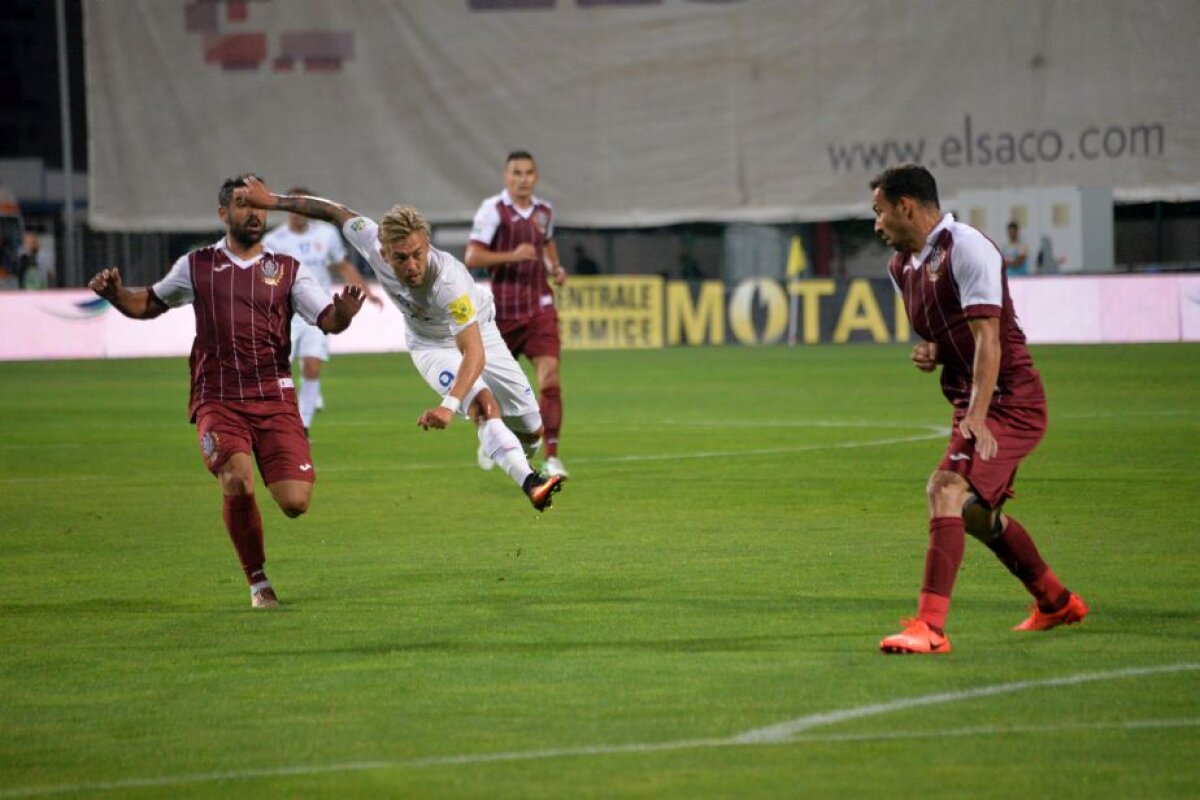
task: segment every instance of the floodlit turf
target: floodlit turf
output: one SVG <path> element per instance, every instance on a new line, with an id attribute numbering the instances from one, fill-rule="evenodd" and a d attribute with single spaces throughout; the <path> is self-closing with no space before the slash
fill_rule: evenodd
<path id="1" fill-rule="evenodd" d="M 1200 794 L 1200 461 L 1200 346 L 1035 347 L 1051 400 L 1051 433 L 1023 468 L 1010 510 L 1031 531 L 1059 575 L 1093 606 L 1084 625 L 1036 635 L 1008 631 L 1024 617 L 1027 595 L 983 547 L 969 539 L 948 629 L 955 652 L 941 657 L 881 656 L 875 646 L 914 610 L 926 538 L 923 481 L 941 455 L 949 413 L 935 380 L 907 366 L 907 348 L 870 346 L 567 353 L 564 362 L 566 424 L 562 456 L 572 475 L 551 512 L 539 517 L 504 474 L 475 467 L 473 432 L 461 421 L 447 432 L 422 432 L 413 423 L 432 398 L 403 355 L 335 357 L 323 380 L 327 408 L 312 427 L 319 480 L 310 513 L 288 521 L 260 487 L 271 574 L 283 604 L 277 612 L 254 611 L 221 522 L 219 488 L 204 470 L 187 420 L 185 359 L 0 365 L 0 798 L 44 796 L 161 797 L 942 797 L 1194 797 Z"/>

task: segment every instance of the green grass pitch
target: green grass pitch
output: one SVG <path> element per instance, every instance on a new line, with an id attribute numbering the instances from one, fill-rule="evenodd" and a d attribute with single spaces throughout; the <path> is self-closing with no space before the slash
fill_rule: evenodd
<path id="1" fill-rule="evenodd" d="M 186 360 L 0 364 L 0 797 L 222 798 L 357 797 L 609 798 L 614 797 L 1196 797 L 1200 791 L 1200 346 L 1034 347 L 1050 395 L 1051 431 L 1022 469 L 1009 511 L 1026 525 L 1059 575 L 1093 606 L 1085 624 L 1041 634 L 1012 633 L 1028 602 L 1022 589 L 981 545 L 969 539 L 948 627 L 955 651 L 943 657 L 881 656 L 875 646 L 914 610 L 927 533 L 923 483 L 941 455 L 949 412 L 933 377 L 916 372 L 902 347 L 713 348 L 565 354 L 563 457 L 572 477 L 549 513 L 539 518 L 505 475 L 476 468 L 474 433 L 461 420 L 446 432 L 421 432 L 414 420 L 434 399 L 403 355 L 335 357 L 324 373 L 325 408 L 312 427 L 318 481 L 310 513 L 288 521 L 259 486 L 271 575 L 284 605 L 275 612 L 255 612 L 221 522 L 219 488 L 203 468 L 186 414 Z"/>

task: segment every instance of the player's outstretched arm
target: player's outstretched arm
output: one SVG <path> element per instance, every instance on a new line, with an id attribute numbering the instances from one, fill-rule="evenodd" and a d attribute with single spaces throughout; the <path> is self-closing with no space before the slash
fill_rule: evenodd
<path id="1" fill-rule="evenodd" d="M 109 301 L 119 312 L 128 317 L 136 319 L 150 319 L 158 316 L 168 310 L 168 306 L 156 297 L 146 288 L 124 288 L 117 266 L 102 270 L 89 281 L 89 288 L 101 297 Z"/>
<path id="2" fill-rule="evenodd" d="M 333 294 L 332 302 L 328 312 L 322 314 L 318 320 L 318 325 L 324 332 L 332 334 L 340 333 L 348 328 L 353 318 L 361 308 L 364 298 L 364 289 L 360 285 L 346 285 L 342 292 Z"/>
<path id="3" fill-rule="evenodd" d="M 358 213 L 338 203 L 320 198 L 301 195 L 280 195 L 272 193 L 264 183 L 256 177 L 250 176 L 245 179 L 245 186 L 235 190 L 235 196 L 242 196 L 251 207 L 269 210 L 280 210 L 336 224 L 340 228 L 345 222 L 358 216 Z"/>

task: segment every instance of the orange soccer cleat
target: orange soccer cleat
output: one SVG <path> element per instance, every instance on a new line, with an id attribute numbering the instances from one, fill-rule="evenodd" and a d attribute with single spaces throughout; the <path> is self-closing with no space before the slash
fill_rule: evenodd
<path id="1" fill-rule="evenodd" d="M 533 473 L 526 479 L 524 490 L 534 508 L 541 512 L 548 508 L 552 505 L 552 495 L 561 490 L 562 485 L 566 478 L 562 476 L 545 476 Z"/>
<path id="2" fill-rule="evenodd" d="M 900 620 L 905 627 L 902 632 L 889 636 L 880 641 L 879 647 L 882 652 L 890 654 L 938 654 L 951 652 L 951 643 L 945 635 L 936 633 L 925 621 L 914 618 Z"/>
<path id="3" fill-rule="evenodd" d="M 1080 596 L 1074 593 L 1070 593 L 1067 604 L 1055 612 L 1042 612 L 1035 603 L 1032 607 L 1032 614 L 1022 622 L 1011 629 L 1015 631 L 1045 631 L 1063 625 L 1069 625 L 1081 622 L 1088 614 L 1089 608 Z"/>

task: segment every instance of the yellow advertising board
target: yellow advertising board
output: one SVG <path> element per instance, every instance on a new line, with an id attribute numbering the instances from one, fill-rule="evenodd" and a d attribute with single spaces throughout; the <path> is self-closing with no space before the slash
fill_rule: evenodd
<path id="1" fill-rule="evenodd" d="M 658 348 L 664 346 L 663 325 L 663 293 L 664 281 L 661 276 L 632 276 L 573 276 L 556 292 L 556 304 L 559 316 L 561 342 L 564 348 L 584 349 Z"/>

